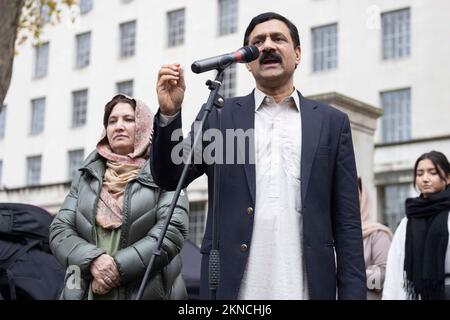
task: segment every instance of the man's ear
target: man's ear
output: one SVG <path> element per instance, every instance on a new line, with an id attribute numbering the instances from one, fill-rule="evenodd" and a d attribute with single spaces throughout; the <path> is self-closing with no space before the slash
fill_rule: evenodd
<path id="1" fill-rule="evenodd" d="M 295 60 L 296 67 L 298 67 L 300 65 L 301 61 L 301 48 L 299 45 L 295 50 L 296 55 Z"/>
<path id="2" fill-rule="evenodd" d="M 249 72 L 251 72 L 251 67 L 249 63 L 248 64 L 247 62 L 246 67 Z"/>

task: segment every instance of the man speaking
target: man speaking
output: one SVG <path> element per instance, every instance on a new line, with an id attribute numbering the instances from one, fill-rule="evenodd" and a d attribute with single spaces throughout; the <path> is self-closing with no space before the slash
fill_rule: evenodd
<path id="1" fill-rule="evenodd" d="M 301 49 L 297 27 L 284 17 L 272 12 L 259 15 L 250 22 L 245 34 L 244 45 L 255 45 L 260 51 L 260 57 L 246 65 L 256 81 L 256 88 L 248 96 L 226 99 L 222 111 L 221 132 L 232 129 L 251 133 L 253 141 L 246 149 L 251 153 L 245 163 L 220 164 L 220 202 L 218 206 L 218 230 L 220 254 L 220 281 L 217 291 L 218 299 L 350 299 L 366 299 L 366 282 L 355 163 L 350 124 L 347 115 L 323 103 L 306 99 L 294 87 L 294 74 L 301 61 Z M 171 140 L 172 133 L 181 127 L 181 107 L 185 90 L 183 71 L 179 64 L 164 65 L 159 72 L 157 88 L 160 109 L 155 119 L 151 168 L 156 181 L 163 189 L 174 190 L 181 174 L 182 165 L 176 165 L 170 155 L 178 142 Z M 208 263 L 212 242 L 212 216 L 214 187 L 214 165 L 204 160 L 190 166 L 185 186 L 204 173 L 208 176 L 209 207 L 206 229 L 201 249 L 202 262 L 201 298 L 208 298 Z M 213 115 L 208 118 L 205 128 L 219 128 Z M 223 133 L 225 145 L 231 143 Z M 204 114 L 201 109 L 198 119 Z"/>

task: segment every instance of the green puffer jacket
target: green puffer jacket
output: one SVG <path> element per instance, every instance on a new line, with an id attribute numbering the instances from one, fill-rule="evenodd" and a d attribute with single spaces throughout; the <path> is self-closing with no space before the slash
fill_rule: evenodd
<path id="1" fill-rule="evenodd" d="M 66 276 L 66 283 L 60 299 L 71 300 L 81 300 L 87 298 L 92 277 L 89 270 L 91 262 L 104 253 L 104 250 L 96 246 L 97 238 L 95 215 L 107 163 L 97 152 L 93 152 L 85 161 L 82 167 L 73 181 L 70 191 L 61 208 L 50 227 L 50 245 L 52 251 L 60 263 L 68 269 Z M 154 182 L 147 162 L 138 177 L 126 185 L 123 210 L 124 215 L 119 248 L 114 257 L 120 273 L 122 285 L 119 289 L 119 299 L 133 299 L 136 295 L 150 258 L 156 246 L 157 240 L 164 223 L 164 219 L 174 193 L 161 190 Z M 188 200 L 183 190 L 178 202 L 162 246 L 161 255 L 156 259 L 153 273 L 144 293 L 143 299 L 187 299 L 187 293 L 181 273 L 181 258 L 179 254 L 188 232 Z"/>

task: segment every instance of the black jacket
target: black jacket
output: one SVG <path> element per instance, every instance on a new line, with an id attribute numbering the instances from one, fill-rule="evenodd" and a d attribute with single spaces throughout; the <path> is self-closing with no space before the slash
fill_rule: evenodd
<path id="1" fill-rule="evenodd" d="M 302 125 L 301 191 L 303 222 L 304 252 L 309 293 L 310 299 L 335 299 L 337 294 L 338 299 L 366 299 L 366 282 L 357 183 L 357 175 L 349 120 L 347 115 L 323 103 L 306 99 L 299 93 Z M 247 212 L 255 208 L 255 165 L 247 164 L 221 165 L 221 198 L 219 212 L 219 243 L 221 259 L 220 282 L 217 294 L 217 299 L 237 299 L 251 244 L 254 216 Z M 164 189 L 171 190 L 175 188 L 181 173 L 182 166 L 174 164 L 171 159 L 171 152 L 178 142 L 170 140 L 173 131 L 181 127 L 181 114 L 167 126 L 163 127 L 159 122 L 159 116 L 155 117 L 153 148 L 151 166 L 155 181 Z M 245 131 L 254 128 L 255 118 L 254 93 L 247 96 L 227 99 L 223 108 L 221 125 L 223 133 L 227 129 L 241 129 Z M 211 249 L 212 229 L 211 221 L 212 205 L 210 200 L 206 230 L 201 249 L 203 255 L 202 266 L 201 297 L 208 298 L 208 255 Z M 190 168 L 186 185 L 204 173 L 208 176 L 209 199 L 213 199 L 214 185 L 214 167 L 203 162 Z M 209 117 L 205 129 L 217 127 L 215 123 L 216 116 L 213 112 Z M 234 155 L 244 152 L 248 155 L 248 150 L 237 150 L 235 145 Z M 249 250 L 240 250 L 243 244 L 247 245 Z M 196 120 L 202 118 L 202 110 Z"/>

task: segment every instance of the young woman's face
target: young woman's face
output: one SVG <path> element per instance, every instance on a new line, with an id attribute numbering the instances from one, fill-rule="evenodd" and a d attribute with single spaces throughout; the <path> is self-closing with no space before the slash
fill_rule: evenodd
<path id="1" fill-rule="evenodd" d="M 449 177 L 444 181 L 440 176 L 438 171 L 439 169 L 435 167 L 432 161 L 428 159 L 425 159 L 419 162 L 416 172 L 416 183 L 419 190 L 425 198 L 432 194 L 437 193 L 444 190 L 449 181 Z"/>
<path id="2" fill-rule="evenodd" d="M 134 152 L 135 130 L 136 125 L 135 120 L 135 112 L 132 106 L 127 103 L 118 103 L 113 109 L 109 117 L 107 125 L 107 136 L 110 146 L 114 153 L 121 155 L 127 155 Z"/>

